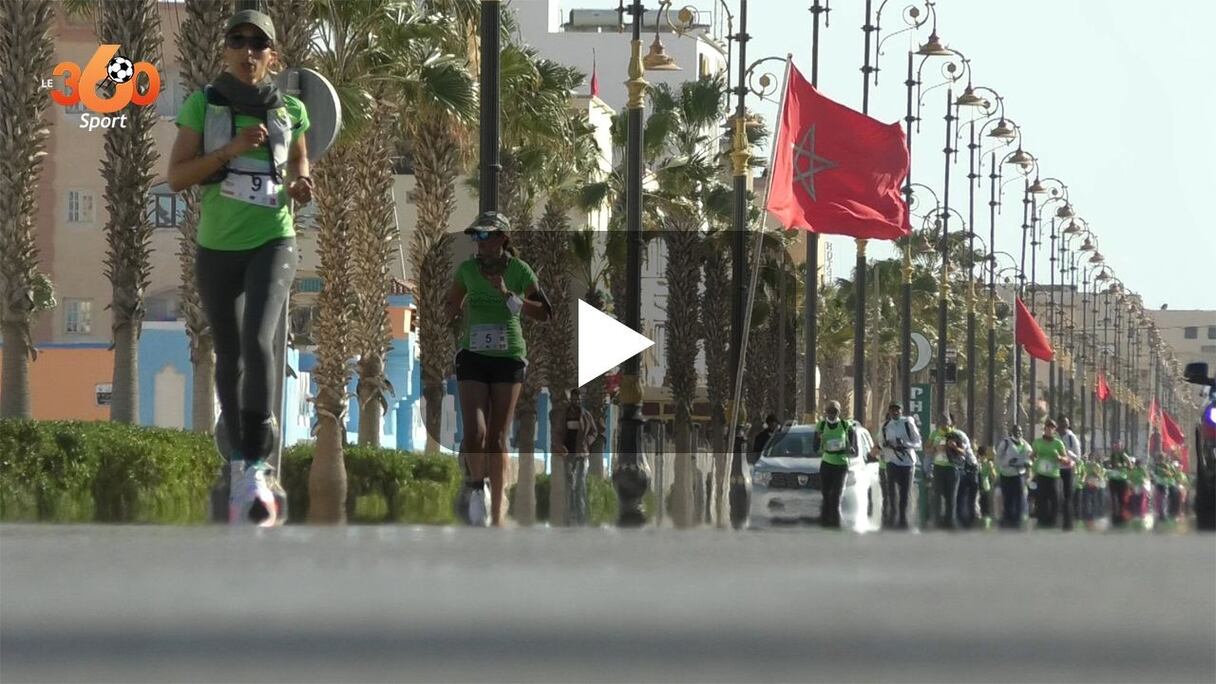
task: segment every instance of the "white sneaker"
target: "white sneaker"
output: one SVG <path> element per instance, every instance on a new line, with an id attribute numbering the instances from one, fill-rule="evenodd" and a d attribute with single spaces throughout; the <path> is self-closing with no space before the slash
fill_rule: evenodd
<path id="1" fill-rule="evenodd" d="M 277 513 L 277 506 L 274 494 L 267 481 L 267 475 L 271 469 L 269 465 L 263 462 L 247 467 L 243 461 L 233 461 L 230 466 L 229 525 L 255 525 L 261 527 L 272 527 L 276 525 Z"/>
<path id="2" fill-rule="evenodd" d="M 490 506 L 489 493 L 484 486 L 479 489 L 470 489 L 469 496 L 468 517 L 470 526 L 477 527 L 485 527 L 489 525 L 490 518 L 489 511 Z"/>

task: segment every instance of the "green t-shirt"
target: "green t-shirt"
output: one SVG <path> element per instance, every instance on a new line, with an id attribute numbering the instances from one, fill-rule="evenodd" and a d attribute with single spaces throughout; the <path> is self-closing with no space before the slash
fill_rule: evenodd
<path id="1" fill-rule="evenodd" d="M 997 479 L 998 473 L 998 469 L 996 463 L 991 460 L 983 460 L 980 464 L 979 469 L 981 490 L 986 492 L 991 490 Z"/>
<path id="2" fill-rule="evenodd" d="M 1057 437 L 1053 437 L 1050 441 L 1040 437 L 1035 439 L 1033 449 L 1035 461 L 1034 467 L 1035 475 L 1052 478 L 1060 478 L 1060 460 L 1066 453 L 1066 448 L 1063 442 Z"/>
<path id="3" fill-rule="evenodd" d="M 464 329 L 459 347 L 487 356 L 526 360 L 527 352 L 519 315 L 513 314 L 507 306 L 505 297 L 483 276 L 475 258 L 471 258 L 459 264 L 455 276 L 456 281 L 466 290 Z M 523 297 L 530 286 L 537 284 L 537 277 L 530 267 L 520 259 L 511 257 L 503 276 L 504 284 L 509 291 Z"/>
<path id="4" fill-rule="evenodd" d="M 273 208 L 260 206 L 221 195 L 220 183 L 201 185 L 201 212 L 199 221 L 197 241 L 204 248 L 223 251 L 236 251 L 254 249 L 272 240 L 294 236 L 293 218 L 290 200 L 286 193 L 286 184 L 279 192 L 279 207 Z M 176 123 L 199 133 L 203 133 L 206 110 L 204 91 L 199 90 L 192 93 L 182 105 Z M 295 97 L 283 95 L 285 108 L 292 125 L 292 143 L 310 127 L 309 119 L 303 103 Z M 238 114 L 235 119 L 237 132 L 251 126 L 261 125 L 262 121 L 254 117 Z M 269 161 L 270 150 L 264 146 L 244 153 L 243 158 Z"/>
<path id="5" fill-rule="evenodd" d="M 840 420 L 835 427 L 828 425 L 826 421 L 821 421 L 817 427 L 820 437 L 820 449 L 823 462 L 839 466 L 846 466 L 852 453 L 849 447 L 849 433 L 852 428 L 852 421 Z"/>
<path id="6" fill-rule="evenodd" d="M 1086 468 L 1085 479 L 1087 485 L 1098 487 L 1106 486 L 1106 469 L 1101 463 L 1094 461 L 1087 464 Z"/>
<path id="7" fill-rule="evenodd" d="M 1128 480 L 1133 486 L 1142 487 L 1148 485 L 1150 481 L 1150 474 L 1148 468 L 1143 465 L 1136 465 L 1128 472 Z"/>
<path id="8" fill-rule="evenodd" d="M 1109 480 L 1123 481 L 1127 480 L 1130 464 L 1126 454 L 1118 453 L 1112 455 L 1110 462 L 1110 466 L 1107 473 Z"/>
<path id="9" fill-rule="evenodd" d="M 950 461 L 945 450 L 945 444 L 948 437 L 954 432 L 954 428 L 939 428 L 930 435 L 930 445 L 934 452 L 934 457 L 933 462 L 935 466 L 948 467 L 955 467 L 954 463 Z"/>

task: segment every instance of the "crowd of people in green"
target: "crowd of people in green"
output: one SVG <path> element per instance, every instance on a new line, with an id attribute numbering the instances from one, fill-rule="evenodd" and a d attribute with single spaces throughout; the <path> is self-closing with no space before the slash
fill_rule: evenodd
<path id="1" fill-rule="evenodd" d="M 1184 515 L 1190 482 L 1180 462 L 1162 451 L 1136 459 L 1123 444 L 1115 443 L 1106 455 L 1084 450 L 1067 417 L 1044 420 L 1039 433 L 1028 442 L 1020 425 L 1011 425 L 1008 435 L 994 447 L 983 446 L 974 451 L 968 434 L 955 425 L 949 413 L 942 415 L 939 426 L 923 441 L 925 455 L 918 473 L 922 524 L 947 529 L 999 526 L 1011 530 L 1025 527 L 1073 529 L 1077 522 L 1090 527 L 1105 519 L 1116 528 L 1152 517 L 1159 521 L 1174 521 Z M 883 527 L 907 528 L 907 477 L 918 462 L 915 450 L 923 445 L 914 420 L 903 415 L 901 406 L 892 404 L 870 459 L 879 461 L 884 494 Z"/>

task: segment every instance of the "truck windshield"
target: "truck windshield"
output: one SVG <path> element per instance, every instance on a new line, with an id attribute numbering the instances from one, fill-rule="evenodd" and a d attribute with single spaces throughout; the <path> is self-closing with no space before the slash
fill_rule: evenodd
<path id="1" fill-rule="evenodd" d="M 812 447 L 813 430 L 809 428 L 799 429 L 795 428 L 787 432 L 777 435 L 770 442 L 765 451 L 764 456 L 770 458 L 809 458 L 813 456 Z"/>

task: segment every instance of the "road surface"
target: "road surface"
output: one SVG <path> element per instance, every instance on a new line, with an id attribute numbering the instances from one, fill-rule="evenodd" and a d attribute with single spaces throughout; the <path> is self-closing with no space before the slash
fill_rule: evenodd
<path id="1" fill-rule="evenodd" d="M 605 682 L 611 681 L 1212 682 L 1216 678 L 1216 536 L 1087 533 L 868 535 L 816 531 L 520 530 L 384 527 L 251 529 L 112 526 L 0 526 L 0 682 L 329 682 L 426 681 Z"/>

